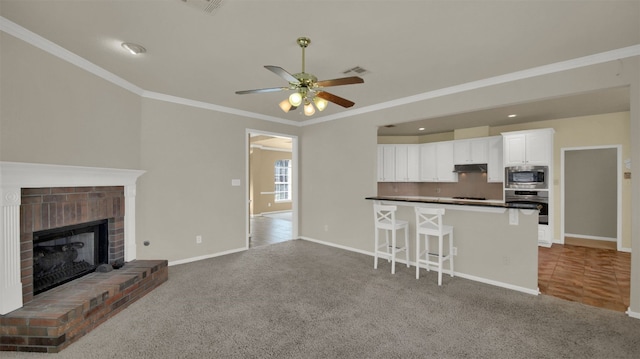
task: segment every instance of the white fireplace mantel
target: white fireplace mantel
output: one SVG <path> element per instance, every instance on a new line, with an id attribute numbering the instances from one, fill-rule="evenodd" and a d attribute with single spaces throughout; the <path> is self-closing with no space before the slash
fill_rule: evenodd
<path id="1" fill-rule="evenodd" d="M 87 167 L 11 162 L 0 162 L 0 316 L 23 306 L 20 260 L 20 216 L 21 188 L 68 187 L 111 186 L 124 186 L 125 201 L 124 234 L 125 247 L 124 251 L 125 261 L 130 261 L 136 259 L 135 222 L 135 207 L 136 181 L 145 171 L 137 170 Z"/>

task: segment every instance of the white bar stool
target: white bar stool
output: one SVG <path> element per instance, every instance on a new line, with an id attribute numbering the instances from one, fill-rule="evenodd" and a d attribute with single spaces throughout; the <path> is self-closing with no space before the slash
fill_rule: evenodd
<path id="1" fill-rule="evenodd" d="M 374 203 L 375 233 L 375 250 L 374 269 L 377 269 L 379 256 L 388 258 L 386 259 L 392 262 L 391 267 L 391 273 L 395 275 L 395 265 L 397 252 L 405 251 L 405 258 L 407 267 L 409 267 L 408 234 L 408 222 L 403 220 L 396 220 L 395 214 L 397 210 L 397 206 L 389 205 L 383 205 Z M 396 232 L 401 229 L 405 232 L 404 247 L 397 247 Z M 385 230 L 385 242 L 381 244 L 379 241 L 379 230 Z M 391 244 L 389 241 L 389 232 L 391 232 Z"/>
<path id="2" fill-rule="evenodd" d="M 451 226 L 442 224 L 442 217 L 445 212 L 445 208 L 429 208 L 415 207 L 416 219 L 416 279 L 419 279 L 419 271 L 422 265 L 430 272 L 430 265 L 436 266 L 438 273 L 438 286 L 442 285 L 442 277 L 443 263 L 448 260 L 451 278 L 454 276 L 453 246 L 453 227 Z M 429 236 L 434 236 L 438 237 L 438 247 L 437 252 L 430 252 L 429 245 Z M 447 255 L 445 257 L 443 247 L 444 236 L 448 236 L 449 247 Z M 421 253 L 420 249 L 421 235 L 424 235 L 425 248 Z M 431 261 L 430 257 L 436 257 Z"/>

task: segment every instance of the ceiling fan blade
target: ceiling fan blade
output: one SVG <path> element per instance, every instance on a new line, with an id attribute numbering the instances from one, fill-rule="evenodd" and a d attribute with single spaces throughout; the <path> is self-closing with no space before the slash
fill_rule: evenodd
<path id="1" fill-rule="evenodd" d="M 318 87 L 325 87 L 345 85 L 354 84 L 364 83 L 364 80 L 362 78 L 355 76 L 351 77 L 347 77 L 327 80 L 317 81 L 316 83 Z"/>
<path id="2" fill-rule="evenodd" d="M 291 74 L 282 68 L 277 66 L 267 65 L 266 64 L 265 68 L 271 71 L 277 75 L 283 78 L 287 81 L 291 83 L 297 84 L 301 82 Z"/>
<path id="3" fill-rule="evenodd" d="M 288 87 L 276 87 L 272 88 L 268 88 L 260 89 L 247 90 L 237 91 L 234 93 L 239 94 L 243 94 L 262 93 L 276 92 L 280 91 L 287 90 L 290 88 Z"/>
<path id="4" fill-rule="evenodd" d="M 336 104 L 346 108 L 352 107 L 355 103 L 351 101 L 335 95 L 324 91 L 320 91 L 322 92 L 317 92 L 316 96 Z"/>

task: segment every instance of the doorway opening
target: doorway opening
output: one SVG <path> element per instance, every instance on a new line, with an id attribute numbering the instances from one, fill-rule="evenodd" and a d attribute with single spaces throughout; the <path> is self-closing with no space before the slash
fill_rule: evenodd
<path id="1" fill-rule="evenodd" d="M 247 217 L 247 249 L 285 241 L 297 238 L 297 190 L 298 186 L 297 143 L 297 137 L 283 134 L 270 133 L 261 131 L 247 130 Z"/>
<path id="2" fill-rule="evenodd" d="M 600 146 L 596 147 L 565 148 L 561 150 L 561 234 L 560 243 L 553 243 L 550 248 L 538 247 L 538 283 L 541 293 L 589 305 L 623 312 L 628 310 L 630 299 L 631 254 L 622 247 L 622 204 L 622 191 L 621 146 Z"/>
<path id="3" fill-rule="evenodd" d="M 621 155 L 622 149 L 620 145 L 602 146 L 567 148 L 561 149 L 562 192 L 561 203 L 561 243 L 590 243 L 607 247 L 607 242 L 617 250 L 622 250 L 622 164 Z"/>

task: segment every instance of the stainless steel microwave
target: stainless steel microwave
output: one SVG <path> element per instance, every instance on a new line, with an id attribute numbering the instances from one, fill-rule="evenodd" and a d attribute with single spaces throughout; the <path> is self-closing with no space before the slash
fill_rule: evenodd
<path id="1" fill-rule="evenodd" d="M 505 168 L 505 188 L 518 189 L 548 189 L 548 166 L 513 166 Z"/>

